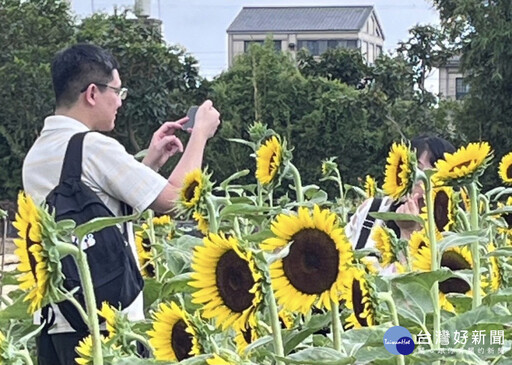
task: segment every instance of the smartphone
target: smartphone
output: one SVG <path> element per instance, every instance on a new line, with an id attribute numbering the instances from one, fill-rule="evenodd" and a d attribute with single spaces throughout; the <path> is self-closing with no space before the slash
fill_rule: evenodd
<path id="1" fill-rule="evenodd" d="M 196 113 L 198 109 L 198 106 L 194 106 L 196 105 L 190 107 L 187 113 L 187 116 L 189 119 L 182 127 L 185 131 L 194 126 Z"/>

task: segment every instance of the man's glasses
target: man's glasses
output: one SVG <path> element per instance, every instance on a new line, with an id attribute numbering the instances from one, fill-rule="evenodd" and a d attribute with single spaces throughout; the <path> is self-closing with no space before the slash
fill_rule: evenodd
<path id="1" fill-rule="evenodd" d="M 119 88 L 108 85 L 107 84 L 99 83 L 94 82 L 95 85 L 109 88 L 113 90 L 119 96 L 121 100 L 125 100 L 127 96 L 128 89 L 126 88 Z M 83 89 L 80 91 L 82 92 L 86 91 L 89 85 L 88 85 Z"/>

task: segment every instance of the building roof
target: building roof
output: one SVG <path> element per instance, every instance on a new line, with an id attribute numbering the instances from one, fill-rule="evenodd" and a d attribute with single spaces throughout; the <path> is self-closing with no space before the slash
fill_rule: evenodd
<path id="1" fill-rule="evenodd" d="M 373 6 L 309 6 L 305 7 L 244 7 L 231 24 L 227 30 L 228 33 L 251 32 L 272 32 L 295 31 L 357 31 L 361 30 L 373 10 Z"/>

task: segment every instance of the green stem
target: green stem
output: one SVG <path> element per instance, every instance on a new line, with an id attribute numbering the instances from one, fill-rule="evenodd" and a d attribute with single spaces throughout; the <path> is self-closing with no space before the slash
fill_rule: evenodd
<path id="1" fill-rule="evenodd" d="M 156 244 L 156 240 L 154 226 L 153 217 L 154 219 L 154 213 L 150 208 L 148 211 L 147 225 L 148 223 L 149 230 L 148 234 L 150 242 L 150 250 L 154 251 L 153 250 L 153 248 Z M 156 280 L 160 282 L 160 272 L 158 263 L 155 261 L 153 261 L 153 265 L 155 269 L 155 276 Z"/>
<path id="2" fill-rule="evenodd" d="M 476 240 L 471 244 L 471 250 L 473 261 L 473 278 L 472 282 L 473 286 L 473 295 L 472 308 L 474 309 L 481 305 L 482 298 L 481 297 L 480 286 L 481 288 L 480 279 L 480 265 L 479 242 L 480 241 Z M 471 207 L 470 212 L 470 220 L 471 230 L 476 231 L 479 227 L 479 221 L 478 212 L 479 208 L 478 195 L 478 189 L 475 182 L 472 182 L 468 187 Z"/>
<path id="3" fill-rule="evenodd" d="M 336 167 L 335 171 L 336 171 L 338 186 L 339 184 L 339 189 L 341 204 L 341 215 L 343 223 L 347 223 L 347 214 L 345 210 L 345 200 L 343 183 L 338 169 Z"/>
<path id="4" fill-rule="evenodd" d="M 398 326 L 400 325 L 397 312 L 395 303 L 391 295 L 391 293 L 387 292 L 383 292 L 385 293 L 379 293 L 379 299 L 380 299 L 386 303 L 389 309 L 390 313 L 392 317 L 392 322 L 394 326 Z M 405 365 L 405 360 L 404 355 L 398 355 L 397 361 L 399 365 Z"/>
<path id="5" fill-rule="evenodd" d="M 279 319 L 276 302 L 273 291 L 270 286 L 267 291 L 267 297 L 269 308 L 271 320 L 272 333 L 274 345 L 274 351 L 277 356 L 284 357 L 284 350 L 280 324 Z M 276 361 L 276 365 L 281 365 L 284 364 L 280 361 Z"/>
<path id="6" fill-rule="evenodd" d="M 218 226 L 217 222 L 216 211 L 213 203 L 210 196 L 207 196 L 205 200 L 206 200 L 206 202 L 208 214 L 210 232 L 216 234 L 218 230 Z"/>
<path id="7" fill-rule="evenodd" d="M 346 356 L 346 352 L 342 345 L 341 340 L 341 333 L 343 332 L 343 328 L 341 324 L 339 309 L 339 303 L 331 300 L 331 312 L 332 322 L 333 342 L 335 350 L 340 352 Z"/>
<path id="8" fill-rule="evenodd" d="M 300 204 L 304 202 L 304 198 L 303 194 L 301 178 L 300 174 L 297 168 L 290 162 L 289 165 L 292 172 L 295 187 L 297 199 L 297 202 Z"/>
<path id="9" fill-rule="evenodd" d="M 75 307 L 79 313 L 84 322 L 88 325 L 89 321 L 89 318 L 87 313 L 84 309 L 82 305 L 75 299 L 73 295 L 69 293 L 65 293 L 66 299 L 70 301 Z"/>
<path id="10" fill-rule="evenodd" d="M 16 355 L 22 359 L 25 364 L 29 365 L 33 365 L 33 362 L 28 351 L 25 349 L 23 350 L 16 351 Z"/>
<path id="11" fill-rule="evenodd" d="M 92 345 L 93 365 L 103 365 L 103 361 L 99 325 L 97 315 L 97 305 L 94 293 L 92 279 L 89 266 L 87 260 L 87 256 L 85 252 L 79 249 L 78 255 L 75 257 L 83 290 L 88 318 L 88 325 L 92 338 Z M 81 236 L 79 241 L 80 243 L 82 238 Z"/>
<path id="12" fill-rule="evenodd" d="M 149 350 L 152 355 L 154 352 L 154 350 L 149 341 L 144 337 L 138 334 L 131 332 L 127 332 L 126 335 L 127 338 L 133 340 L 140 342 L 143 345 Z"/>
<path id="13" fill-rule="evenodd" d="M 431 253 L 431 271 L 434 272 L 439 269 L 439 255 L 437 245 L 436 234 L 435 229 L 434 210 L 432 186 L 430 179 L 424 179 L 426 192 L 425 190 L 427 214 L 427 228 L 428 226 L 427 235 L 430 243 Z M 431 289 L 431 296 L 433 303 L 433 332 L 432 337 L 433 349 L 435 350 L 439 349 L 440 343 L 436 341 L 436 337 L 440 332 L 440 313 L 439 290 L 439 282 L 435 281 Z"/>

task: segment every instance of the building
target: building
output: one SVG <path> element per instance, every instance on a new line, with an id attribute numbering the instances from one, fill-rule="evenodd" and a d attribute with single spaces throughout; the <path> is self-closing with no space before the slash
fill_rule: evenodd
<path id="1" fill-rule="evenodd" d="M 464 82 L 464 77 L 460 69 L 460 55 L 449 58 L 446 64 L 439 67 L 439 95 L 443 98 L 455 100 L 461 100 L 469 91 L 469 85 Z"/>
<path id="2" fill-rule="evenodd" d="M 251 43 L 263 43 L 268 34 L 272 34 L 276 50 L 289 51 L 294 55 L 300 48 L 307 48 L 313 55 L 317 56 L 330 48 L 343 47 L 347 48 L 360 49 L 369 64 L 373 63 L 376 58 L 382 53 L 384 41 L 383 31 L 373 6 L 307 6 L 302 7 L 244 7 L 231 24 L 227 30 L 228 38 L 228 64 L 231 65 L 235 56 L 246 51 Z"/>

